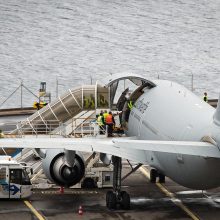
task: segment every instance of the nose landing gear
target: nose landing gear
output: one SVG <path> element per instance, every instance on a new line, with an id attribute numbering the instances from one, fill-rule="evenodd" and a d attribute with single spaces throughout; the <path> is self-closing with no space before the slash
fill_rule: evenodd
<path id="1" fill-rule="evenodd" d="M 112 156 L 112 160 L 114 168 L 113 171 L 113 191 L 108 191 L 106 195 L 106 204 L 107 208 L 112 209 L 116 209 L 119 204 L 121 209 L 127 210 L 130 209 L 130 198 L 129 194 L 125 191 L 121 191 L 121 178 L 122 164 L 122 160 L 120 157 Z"/>

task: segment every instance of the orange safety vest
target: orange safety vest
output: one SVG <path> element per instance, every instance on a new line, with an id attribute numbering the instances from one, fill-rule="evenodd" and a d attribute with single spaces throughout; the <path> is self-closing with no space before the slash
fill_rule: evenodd
<path id="1" fill-rule="evenodd" d="M 107 114 L 106 121 L 105 119 L 106 124 L 113 124 L 113 116 L 109 114 L 108 116 Z"/>

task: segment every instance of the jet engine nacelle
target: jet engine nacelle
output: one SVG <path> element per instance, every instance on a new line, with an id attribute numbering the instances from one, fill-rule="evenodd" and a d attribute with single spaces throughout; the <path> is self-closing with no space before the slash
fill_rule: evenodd
<path id="1" fill-rule="evenodd" d="M 70 187 L 78 183 L 83 177 L 85 173 L 85 165 L 84 160 L 81 154 L 78 152 L 75 153 L 75 159 L 73 156 L 74 164 L 72 167 L 68 166 L 65 160 L 65 153 L 63 149 L 48 149 L 46 152 L 46 157 L 42 159 L 42 164 L 44 172 L 48 179 L 53 182 L 60 186 Z"/>

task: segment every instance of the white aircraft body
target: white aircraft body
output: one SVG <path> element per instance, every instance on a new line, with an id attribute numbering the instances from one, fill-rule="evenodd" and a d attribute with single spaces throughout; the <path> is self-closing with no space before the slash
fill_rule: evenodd
<path id="1" fill-rule="evenodd" d="M 220 186 L 220 174 L 219 170 L 220 164 L 220 102 L 216 110 L 183 86 L 173 82 L 162 80 L 156 80 L 152 82 L 157 86 L 151 87 L 147 86 L 140 90 L 141 94 L 134 104 L 129 116 L 127 134 L 128 138 L 107 139 L 107 140 L 95 138 L 91 139 L 53 138 L 34 139 L 30 138 L 16 139 L 0 139 L 0 147 L 17 148 L 44 148 L 49 150 L 54 149 L 50 161 L 54 161 L 54 157 L 61 148 L 68 152 L 74 152 L 73 155 L 65 160 L 60 160 L 55 164 L 60 164 L 65 162 L 70 167 L 74 165 L 74 155 L 77 155 L 79 151 L 90 152 L 101 152 L 104 161 L 112 155 L 113 164 L 116 168 L 116 174 L 120 173 L 121 167 L 121 162 L 116 158 L 123 158 L 144 164 L 148 164 L 153 168 L 151 171 L 151 181 L 154 182 L 158 176 L 160 181 L 164 183 L 165 175 L 181 185 L 194 189 L 208 189 Z M 116 208 L 116 204 L 120 203 L 122 208 L 128 209 L 130 206 L 130 199 L 128 194 L 120 191 L 120 180 L 116 177 L 114 185 L 114 189 L 115 193 L 107 192 L 107 206 L 110 208 Z M 66 173 L 71 172 L 71 168 L 66 170 Z"/>
<path id="2" fill-rule="evenodd" d="M 157 87 L 147 90 L 139 99 L 132 110 L 129 120 L 128 136 L 136 136 L 143 140 L 154 140 L 179 141 L 180 147 L 183 141 L 200 142 L 204 137 L 210 137 L 216 140 L 217 136 L 216 135 L 220 129 L 213 120 L 213 117 L 215 109 L 182 86 L 172 82 L 166 81 L 156 81 Z M 193 145 L 188 153 L 178 152 L 178 144 L 176 142 L 177 147 L 169 152 L 162 152 L 158 149 L 153 152 L 145 151 L 146 159 L 150 165 L 183 186 L 196 189 L 207 189 L 219 186 L 220 184 L 220 174 L 218 171 L 220 163 L 219 154 L 217 146 L 213 146 L 217 151 L 216 158 L 208 154 L 209 151 L 207 146 L 207 157 L 200 155 L 201 147 L 199 142 L 198 147 L 195 147 L 196 152 L 194 154 L 190 153 L 194 149 Z M 159 147 L 162 149 L 163 145 Z"/>

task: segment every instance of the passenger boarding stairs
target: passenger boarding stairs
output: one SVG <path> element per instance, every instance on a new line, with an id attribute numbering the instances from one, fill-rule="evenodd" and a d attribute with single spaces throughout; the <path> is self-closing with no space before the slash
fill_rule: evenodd
<path id="1" fill-rule="evenodd" d="M 85 127 L 86 123 L 89 123 L 89 125 L 91 121 L 95 120 L 96 111 L 92 110 L 88 111 L 83 111 L 78 114 L 71 119 L 64 123 L 59 127 L 58 127 L 52 131 L 51 132 L 50 134 L 56 135 L 57 134 L 61 134 L 65 136 L 71 135 L 72 136 L 77 137 L 78 134 L 83 132 L 82 131 L 82 130 L 85 131 Z"/>
<path id="2" fill-rule="evenodd" d="M 97 109 L 109 109 L 109 92 L 108 88 L 103 87 L 97 84 L 95 85 L 90 85 L 84 86 L 74 89 L 70 89 L 63 95 L 59 97 L 53 102 L 49 104 L 32 115 L 25 120 L 17 124 L 17 128 L 9 134 L 22 135 L 20 136 L 29 135 L 39 135 L 44 134 L 50 135 L 54 134 L 66 136 L 67 135 L 76 133 L 76 130 L 89 119 L 95 119 L 95 114 Z"/>

